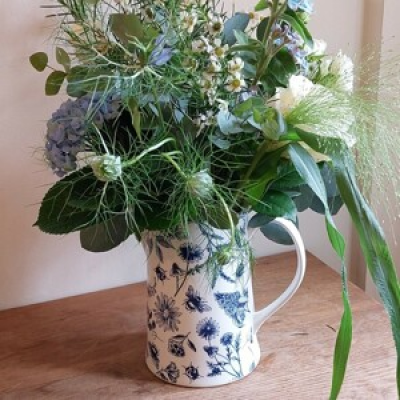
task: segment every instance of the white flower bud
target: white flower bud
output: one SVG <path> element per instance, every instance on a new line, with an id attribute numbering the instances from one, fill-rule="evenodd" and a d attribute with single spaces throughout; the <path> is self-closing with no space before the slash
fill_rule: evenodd
<path id="1" fill-rule="evenodd" d="M 105 182 L 113 181 L 119 178 L 122 174 L 122 165 L 120 156 L 114 156 L 109 154 L 105 154 L 107 155 L 97 156 L 92 158 L 90 164 L 93 170 L 94 175 L 96 176 L 98 180 Z"/>

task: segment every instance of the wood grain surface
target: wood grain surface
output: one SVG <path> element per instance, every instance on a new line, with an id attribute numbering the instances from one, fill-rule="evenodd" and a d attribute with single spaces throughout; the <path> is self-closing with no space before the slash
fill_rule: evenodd
<path id="1" fill-rule="evenodd" d="M 146 309 L 146 289 L 143 283 L 0 313 L 0 399 L 32 400 L 39 399 L 97 399 L 168 400 L 198 399 L 205 400 L 300 399 L 327 399 L 330 385 L 332 357 L 336 333 L 342 312 L 340 279 L 338 275 L 314 257 L 309 254 L 306 278 L 301 288 L 292 301 L 265 324 L 259 333 L 262 356 L 260 364 L 250 376 L 237 383 L 212 389 L 187 389 L 163 383 L 149 373 L 144 364 Z M 396 357 L 388 320 L 381 306 L 352 285 L 351 294 L 354 316 L 354 342 L 347 375 L 340 399 L 362 400 L 397 399 L 395 379 Z M 255 273 L 256 302 L 258 307 L 274 299 L 288 284 L 294 274 L 295 254 L 289 253 L 259 260 Z"/>

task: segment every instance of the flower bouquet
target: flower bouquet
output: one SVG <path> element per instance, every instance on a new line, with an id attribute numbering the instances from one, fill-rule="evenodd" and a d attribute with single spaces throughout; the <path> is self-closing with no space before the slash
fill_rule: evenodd
<path id="1" fill-rule="evenodd" d="M 324 215 L 329 238 L 342 263 L 344 312 L 335 350 L 331 399 L 337 398 L 343 381 L 352 337 L 352 320 L 345 266 L 345 242 L 331 218 L 344 204 L 352 217 L 369 270 L 391 319 L 396 348 L 400 352 L 400 285 L 382 231 L 361 190 L 358 179 L 368 182 L 374 171 L 356 168 L 355 155 L 364 163 L 372 153 L 365 132 L 376 104 L 354 92 L 354 66 L 350 58 L 341 53 L 333 57 L 326 55 L 324 43 L 313 39 L 307 26 L 312 7 L 310 0 L 261 0 L 253 12 L 225 12 L 222 5 L 211 0 L 58 0 L 47 7 L 58 22 L 56 56 L 58 67 L 50 66 L 48 56 L 42 52 L 33 54 L 29 60 L 37 71 L 50 70 L 45 89 L 47 95 L 56 95 L 63 86 L 69 97 L 48 121 L 43 154 L 48 165 L 60 179 L 44 196 L 36 225 L 44 232 L 57 235 L 80 231 L 82 248 L 96 252 L 109 251 L 133 234 L 140 240 L 149 232 L 163 232 L 163 237 L 187 230 L 191 223 L 206 223 L 209 227 L 232 232 L 231 241 L 218 248 L 214 257 L 207 261 L 212 279 L 219 267 L 237 255 L 237 234 L 243 213 L 254 212 L 248 226 L 259 229 L 268 238 L 282 244 L 291 244 L 292 240 L 274 220 L 281 217 L 298 224 L 297 213 L 309 208 Z M 192 287 L 190 308 L 207 307 Z M 189 263 L 199 250 L 189 246 L 182 249 Z M 173 338 L 181 353 L 188 336 Z M 166 375 L 177 367 L 171 364 L 160 373 Z M 159 301 L 173 308 L 175 304 L 160 297 Z M 252 258 L 248 246 L 243 246 L 246 258 Z M 179 279 L 182 271 L 176 266 L 174 276 Z M 156 350 L 151 346 L 153 357 L 158 362 Z M 195 368 L 191 365 L 190 379 L 194 377 Z M 157 277 L 166 275 L 161 267 Z"/>

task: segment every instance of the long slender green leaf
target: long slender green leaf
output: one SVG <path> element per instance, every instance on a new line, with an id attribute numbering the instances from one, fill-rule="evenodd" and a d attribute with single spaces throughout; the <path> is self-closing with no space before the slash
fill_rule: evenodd
<path id="1" fill-rule="evenodd" d="M 359 236 L 360 243 L 369 271 L 379 293 L 390 319 L 397 352 L 397 382 L 398 391 L 400 395 L 400 284 L 392 258 L 382 230 L 376 218 L 358 187 L 355 175 L 354 161 L 351 154 L 344 146 L 341 140 L 332 138 L 324 138 L 302 131 L 297 132 L 305 142 L 315 150 L 330 156 L 334 166 L 336 179 L 341 196 L 347 207 Z"/>
<path id="2" fill-rule="evenodd" d="M 326 224 L 329 239 L 334 249 L 341 260 L 342 266 L 341 270 L 342 282 L 342 294 L 344 310 L 339 329 L 336 342 L 334 357 L 332 384 L 330 399 L 335 400 L 339 395 L 344 379 L 348 361 L 352 338 L 352 315 L 349 298 L 347 280 L 347 271 L 345 261 L 345 242 L 343 237 L 337 229 L 334 223 L 331 213 L 324 181 L 318 166 L 312 156 L 299 144 L 293 144 L 289 146 L 289 154 L 295 167 L 304 180 L 313 191 L 323 204 L 325 210 Z"/>

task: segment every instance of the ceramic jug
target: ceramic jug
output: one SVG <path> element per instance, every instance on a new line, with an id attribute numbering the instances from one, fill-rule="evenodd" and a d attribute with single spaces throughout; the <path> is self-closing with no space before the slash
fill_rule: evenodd
<path id="1" fill-rule="evenodd" d="M 274 221 L 285 229 L 293 239 L 297 254 L 297 270 L 293 281 L 280 297 L 260 311 L 255 311 L 254 307 L 250 250 L 248 241 L 247 214 L 241 217 L 233 239 L 231 231 L 215 229 L 206 224 L 190 224 L 185 234 L 166 235 L 161 232 L 147 232 L 142 242 L 148 257 L 148 337 L 146 353 L 146 364 L 152 373 L 168 383 L 191 387 L 208 387 L 221 385 L 236 381 L 250 374 L 256 367 L 260 359 L 260 349 L 257 339 L 257 332 L 263 323 L 290 299 L 300 286 L 305 272 L 306 260 L 304 245 L 297 229 L 290 221 L 279 218 Z"/>

